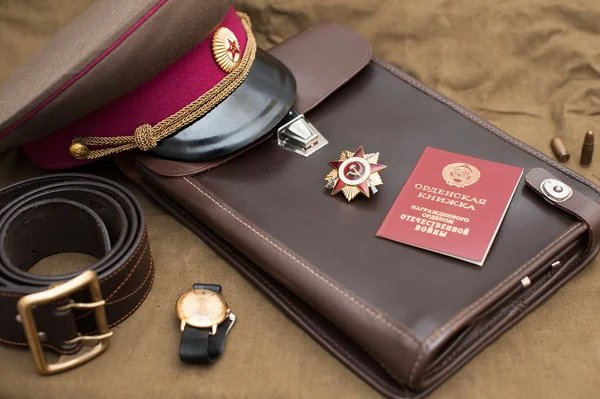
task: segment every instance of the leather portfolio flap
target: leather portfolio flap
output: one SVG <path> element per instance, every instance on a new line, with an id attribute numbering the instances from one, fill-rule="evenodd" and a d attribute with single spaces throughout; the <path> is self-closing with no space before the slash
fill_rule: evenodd
<path id="1" fill-rule="evenodd" d="M 296 100 L 293 107 L 300 114 L 308 112 L 354 76 L 370 62 L 372 51 L 370 44 L 362 37 L 347 28 L 338 25 L 326 23 L 318 25 L 287 40 L 283 43 L 271 49 L 270 53 L 274 55 L 292 71 L 296 80 Z M 194 175 L 214 168 L 243 153 L 257 144 L 267 139 L 269 135 L 265 135 L 262 139 L 240 150 L 224 156 L 203 162 L 182 162 L 158 158 L 142 154 L 136 155 L 145 166 L 157 173 L 164 176 L 178 177 Z"/>
<path id="2" fill-rule="evenodd" d="M 306 113 L 315 107 L 337 89 L 354 76 L 370 62 L 372 54 L 371 45 L 363 37 L 344 27 L 328 23 L 315 26 L 285 41 L 281 44 L 272 48 L 270 52 L 284 63 L 293 73 L 296 78 L 297 88 L 296 100 L 293 107 L 299 113 Z"/>

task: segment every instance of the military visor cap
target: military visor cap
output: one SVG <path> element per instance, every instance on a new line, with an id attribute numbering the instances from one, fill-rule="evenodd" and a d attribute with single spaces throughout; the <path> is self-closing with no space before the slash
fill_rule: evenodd
<path id="1" fill-rule="evenodd" d="M 246 146 L 272 130 L 291 108 L 295 95 L 295 78 L 282 63 L 256 46 L 249 17 L 234 10 L 229 0 L 99 0 L 60 32 L 0 87 L 0 152 L 21 145 L 35 164 L 46 169 L 69 168 L 126 151 L 139 150 L 164 158 L 187 161 L 201 161 L 225 155 Z"/>

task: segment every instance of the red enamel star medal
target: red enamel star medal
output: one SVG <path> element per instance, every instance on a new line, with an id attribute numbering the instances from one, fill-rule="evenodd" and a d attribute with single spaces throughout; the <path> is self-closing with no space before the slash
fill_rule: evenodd
<path id="1" fill-rule="evenodd" d="M 378 164 L 379 153 L 373 153 L 365 154 L 362 145 L 355 152 L 347 151 L 343 151 L 338 161 L 329 162 L 329 165 L 334 168 L 325 178 L 327 182 L 325 187 L 332 190 L 331 195 L 335 195 L 341 191 L 349 202 L 361 193 L 370 198 L 371 191 L 374 195 L 377 191 L 376 186 L 383 184 L 379 172 L 388 166 Z"/>

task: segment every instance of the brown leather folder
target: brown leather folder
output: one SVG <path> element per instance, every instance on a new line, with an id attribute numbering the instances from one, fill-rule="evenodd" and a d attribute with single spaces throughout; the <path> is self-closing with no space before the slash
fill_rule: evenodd
<path id="1" fill-rule="evenodd" d="M 272 50 L 296 75 L 298 92 L 294 110 L 305 115 L 330 143 L 306 158 L 277 146 L 270 135 L 235 154 L 209 162 L 181 163 L 137 154 L 119 160 L 122 170 L 256 285 L 325 348 L 385 396 L 392 398 L 423 398 L 480 351 L 560 288 L 597 254 L 600 229 L 599 190 L 594 184 L 512 137 L 408 75 L 371 56 L 371 48 L 362 38 L 340 26 L 324 25 L 295 36 Z M 426 146 L 524 168 L 524 174 L 483 267 L 477 267 L 460 260 L 376 237 L 376 232 Z M 342 150 L 358 148 L 381 152 L 380 161 L 389 166 L 382 176 L 384 184 L 375 196 L 348 203 L 342 196 L 331 196 L 323 181 L 330 168 L 327 162 L 337 159 Z M 571 195 L 566 198 L 543 188 L 548 178 L 560 182 Z"/>

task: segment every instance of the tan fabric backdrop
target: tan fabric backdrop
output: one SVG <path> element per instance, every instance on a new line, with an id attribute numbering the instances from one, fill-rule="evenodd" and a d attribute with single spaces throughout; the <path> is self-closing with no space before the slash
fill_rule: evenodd
<path id="1" fill-rule="evenodd" d="M 92 363 L 63 375 L 45 378 L 35 375 L 28 352 L 0 346 L 0 399 L 27 398 L 68 398 L 78 396 L 93 398 L 141 397 L 204 398 L 365 398 L 379 395 L 333 359 L 206 246 L 127 182 L 145 207 L 157 272 L 155 287 L 145 303 L 130 320 L 117 327 L 110 351 Z M 250 13 L 261 45 L 265 48 L 320 20 L 338 21 L 370 39 L 376 55 L 391 62 L 529 144 L 550 154 L 549 141 L 553 134 L 561 135 L 573 156 L 567 165 L 599 184 L 600 160 L 585 170 L 577 165 L 584 132 L 600 126 L 600 3 L 596 0 L 505 0 L 405 0 L 239 0 L 237 8 Z M 550 300 L 467 365 L 431 397 L 436 398 L 597 398 L 600 394 L 600 271 L 597 260 Z M 173 310 L 175 300 L 193 281 L 220 282 L 239 320 L 228 340 L 225 356 L 212 367 L 184 367 L 177 360 L 178 326 Z M 52 34 L 83 10 L 93 0 L 0 0 L 0 82 Z M 0 185 L 43 173 L 31 165 L 20 151 L 13 151 L 0 157 Z M 62 270 L 83 265 L 81 257 L 62 255 L 47 260 L 35 270 L 42 271 L 52 267 Z M 101 163 L 84 171 L 110 176 L 124 182 L 111 163 Z"/>

